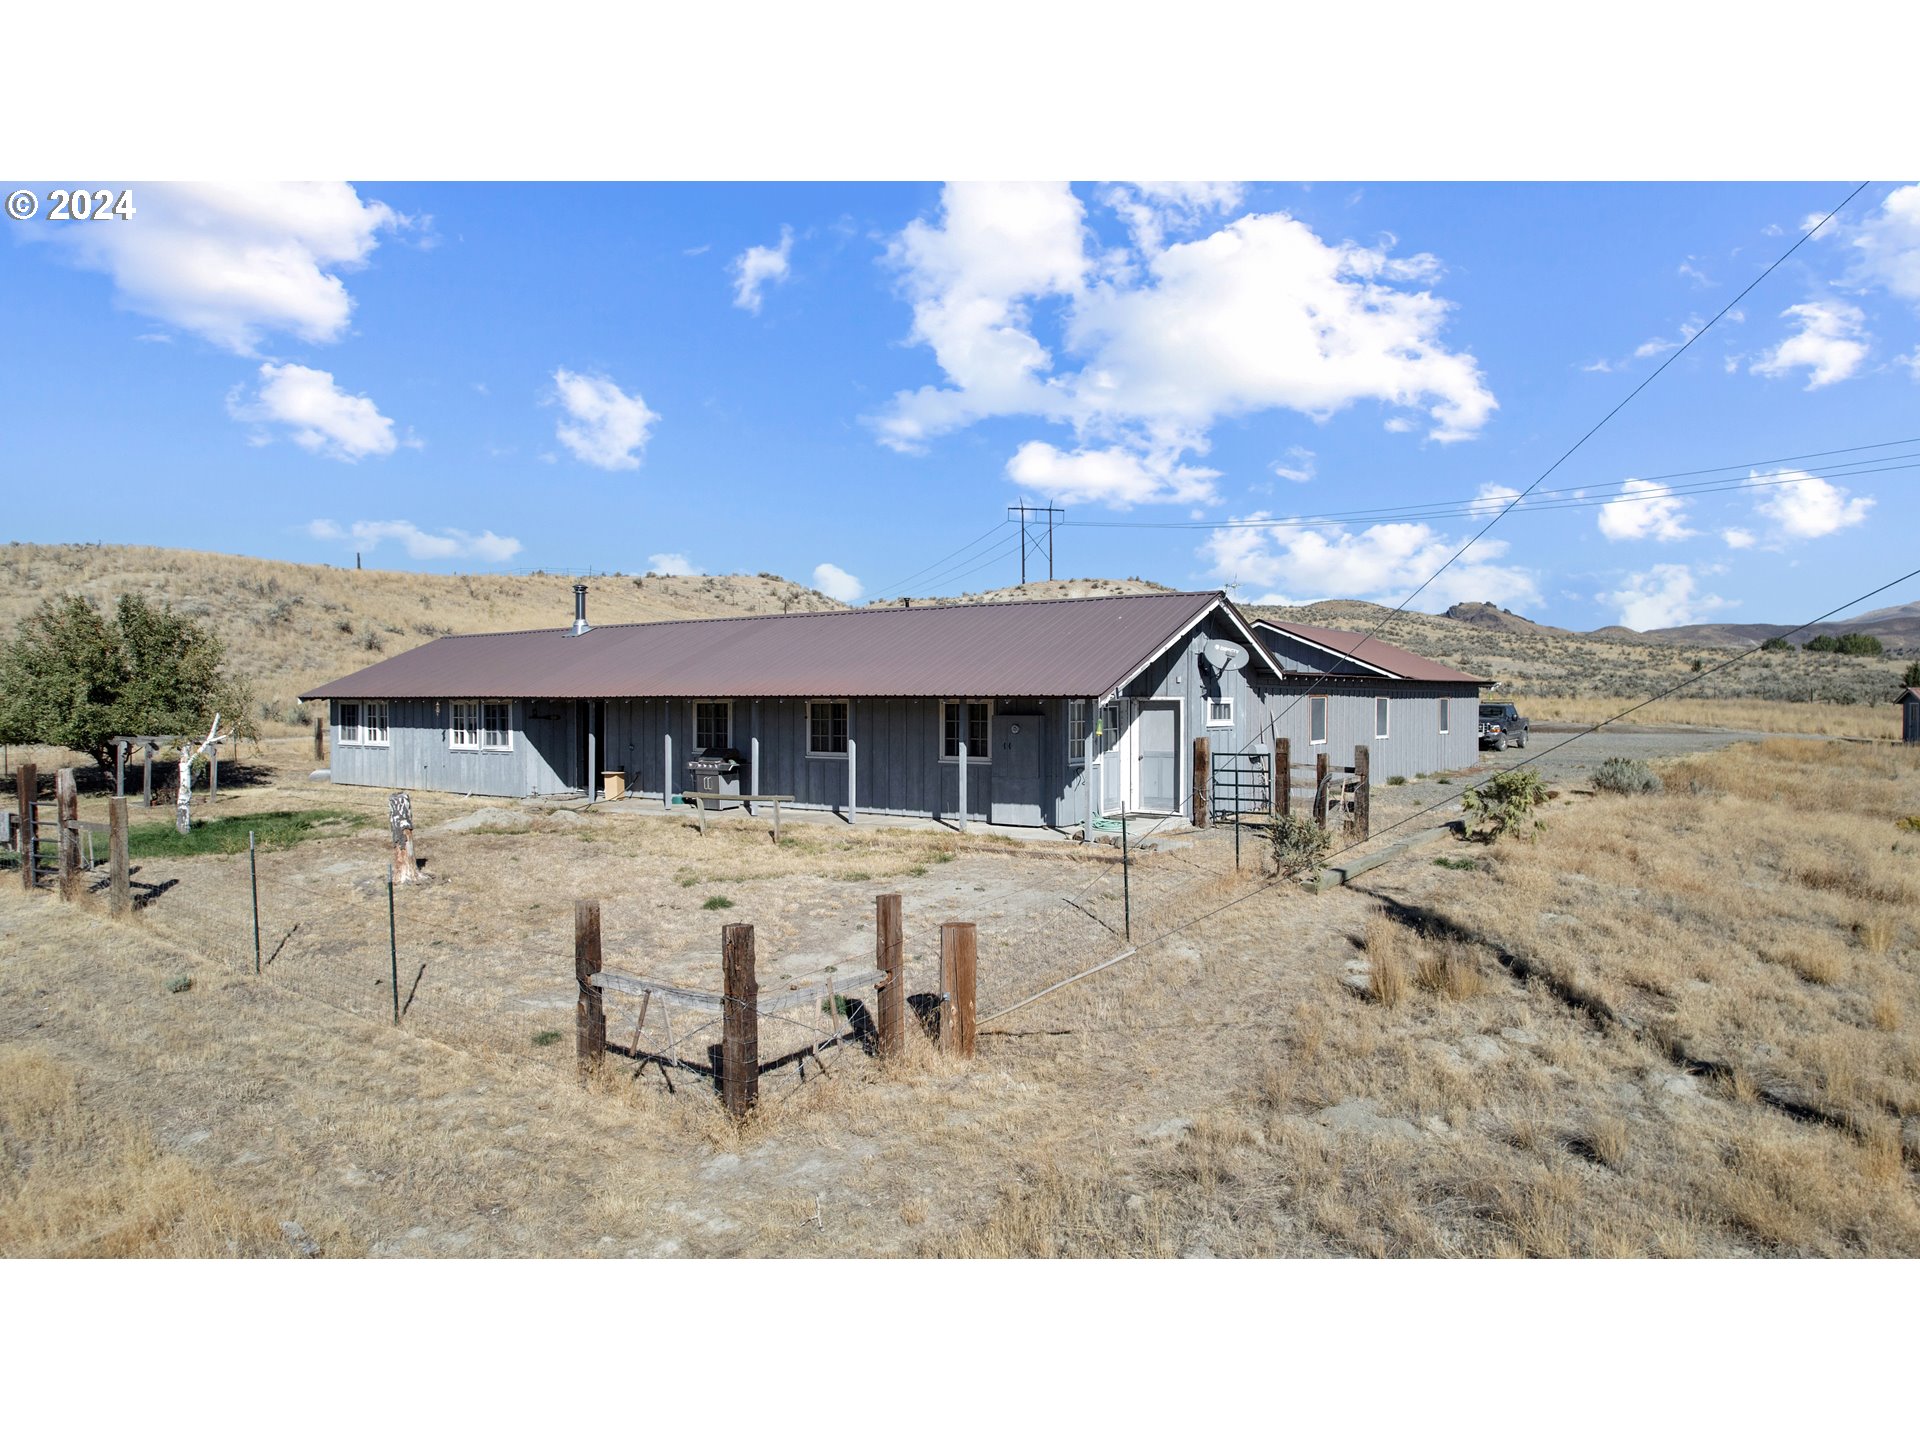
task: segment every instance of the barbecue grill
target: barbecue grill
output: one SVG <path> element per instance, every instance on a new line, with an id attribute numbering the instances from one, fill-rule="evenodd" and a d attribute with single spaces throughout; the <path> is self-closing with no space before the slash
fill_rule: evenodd
<path id="1" fill-rule="evenodd" d="M 700 794 L 717 797 L 716 808 L 729 808 L 729 802 L 723 797 L 737 797 L 743 792 L 741 783 L 744 770 L 744 757 L 736 750 L 728 748 L 706 748 L 693 751 L 686 762 L 692 781 L 692 789 Z"/>

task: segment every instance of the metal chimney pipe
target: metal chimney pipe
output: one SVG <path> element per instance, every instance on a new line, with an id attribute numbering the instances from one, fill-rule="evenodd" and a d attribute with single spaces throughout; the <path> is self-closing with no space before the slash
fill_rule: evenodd
<path id="1" fill-rule="evenodd" d="M 583 634 L 591 629 L 586 617 L 586 596 L 588 587 L 584 584 L 575 584 L 573 588 L 575 600 L 575 617 L 571 633 L 577 636 Z"/>

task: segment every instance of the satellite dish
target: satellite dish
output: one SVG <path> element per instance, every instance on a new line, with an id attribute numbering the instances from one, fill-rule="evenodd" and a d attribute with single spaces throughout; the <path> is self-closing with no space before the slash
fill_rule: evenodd
<path id="1" fill-rule="evenodd" d="M 1249 657 L 1245 648 L 1223 641 L 1210 639 L 1202 648 L 1201 657 L 1213 672 L 1222 674 L 1241 668 Z"/>

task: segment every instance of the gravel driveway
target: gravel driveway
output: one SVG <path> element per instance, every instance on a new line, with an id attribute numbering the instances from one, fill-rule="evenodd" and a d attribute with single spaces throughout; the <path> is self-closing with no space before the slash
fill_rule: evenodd
<path id="1" fill-rule="evenodd" d="M 1413 826 L 1442 823 L 1458 811 L 1443 802 L 1459 794 L 1464 785 L 1528 762 L 1551 788 L 1585 787 L 1595 767 L 1608 758 L 1617 756 L 1649 762 L 1713 750 L 1732 744 L 1775 737 L 1759 733 L 1672 726 L 1610 726 L 1591 734 L 1583 734 L 1581 725 L 1537 723 L 1532 726 L 1527 748 L 1480 752 L 1480 766 L 1457 776 L 1451 785 L 1427 779 L 1390 787 L 1376 781 L 1372 805 L 1375 831 L 1429 806 L 1440 806 L 1432 815 L 1413 822 Z"/>

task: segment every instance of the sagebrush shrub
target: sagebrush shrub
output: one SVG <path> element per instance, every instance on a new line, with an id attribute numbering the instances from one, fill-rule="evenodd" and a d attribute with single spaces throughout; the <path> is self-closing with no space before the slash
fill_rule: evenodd
<path id="1" fill-rule="evenodd" d="M 1592 784 L 1600 791 L 1626 795 L 1656 793 L 1663 789 L 1663 781 L 1645 762 L 1623 757 L 1611 757 L 1600 764 L 1592 774 Z"/>
<path id="2" fill-rule="evenodd" d="M 1463 795 L 1462 809 L 1479 820 L 1478 834 L 1490 842 L 1514 831 L 1543 829 L 1543 823 L 1534 816 L 1535 809 L 1548 798 L 1545 785 L 1536 772 L 1530 769 L 1514 769 L 1500 774 Z"/>
<path id="3" fill-rule="evenodd" d="M 1318 870 L 1330 851 L 1330 838 L 1326 829 L 1309 818 L 1289 813 L 1273 817 L 1267 827 L 1271 854 L 1277 875 L 1285 880 Z"/>

